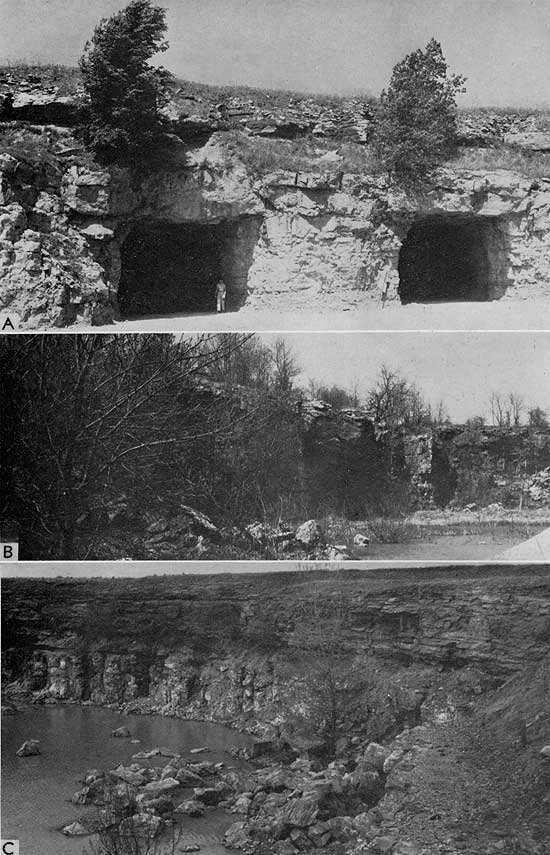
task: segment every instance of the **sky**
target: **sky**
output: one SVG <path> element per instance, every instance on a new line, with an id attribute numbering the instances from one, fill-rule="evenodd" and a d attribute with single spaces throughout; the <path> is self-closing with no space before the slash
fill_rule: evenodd
<path id="1" fill-rule="evenodd" d="M 356 386 L 360 396 L 373 386 L 382 363 L 398 371 L 423 392 L 426 399 L 433 404 L 443 400 L 452 421 L 460 423 L 473 416 L 490 414 L 489 399 L 492 392 L 506 396 L 511 392 L 520 393 L 527 406 L 539 406 L 550 413 L 550 333 L 500 332 L 368 332 L 352 332 L 344 334 L 314 333 L 288 333 L 284 335 L 303 371 L 297 379 L 300 385 L 307 387 L 309 378 L 328 385 L 336 384 L 352 390 Z M 272 343 L 275 336 L 264 335 L 265 343 Z"/>
<path id="2" fill-rule="evenodd" d="M 459 98 L 462 105 L 507 106 L 550 106 L 550 0 L 157 0 L 167 11 L 169 49 L 162 57 L 162 63 L 176 74 L 187 79 L 219 84 L 240 84 L 348 94 L 364 90 L 376 95 L 387 85 L 393 65 L 411 51 L 425 46 L 432 36 L 439 40 L 452 70 L 468 77 L 467 93 Z M 0 0 L 0 59 L 4 61 L 51 62 L 75 65 L 98 20 L 124 7 L 124 0 Z"/>
<path id="3" fill-rule="evenodd" d="M 280 561 L 178 561 L 146 562 L 24 562 L 0 565 L 0 578 L 52 578 L 63 577 L 75 579 L 87 579 L 95 577 L 120 578 L 137 578 L 151 576 L 194 574 L 198 575 L 290 572 L 310 572 L 311 569 L 336 571 L 335 565 L 328 562 L 315 562 L 313 569 L 310 562 Z M 421 562 L 376 560 L 368 562 L 368 570 L 404 569 L 416 566 L 440 568 L 447 563 L 453 567 L 464 562 L 426 561 Z M 353 569 L 360 568 L 365 562 L 353 561 Z"/>
<path id="4" fill-rule="evenodd" d="M 2 577 L 34 578 L 54 578 L 60 576 L 85 579 L 96 576 L 109 577 L 144 577 L 154 575 L 206 574 L 229 573 L 249 573 L 261 563 L 261 572 L 282 572 L 301 569 L 305 566 L 299 562 L 275 561 L 256 562 L 236 561 L 197 561 L 129 562 L 123 561 L 113 562 L 68 562 L 22 562 L 15 564 L 3 563 L 0 568 Z"/>

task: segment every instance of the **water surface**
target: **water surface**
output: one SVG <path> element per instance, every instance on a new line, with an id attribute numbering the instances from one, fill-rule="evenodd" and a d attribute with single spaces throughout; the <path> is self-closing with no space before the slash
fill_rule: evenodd
<path id="1" fill-rule="evenodd" d="M 159 746 L 188 756 L 191 749 L 208 745 L 211 751 L 194 759 L 238 765 L 227 752 L 234 744 L 241 747 L 250 744 L 250 738 L 224 726 L 203 722 L 194 722 L 157 716 L 123 716 L 109 710 L 87 707 L 58 705 L 53 707 L 32 707 L 2 718 L 2 839 L 19 838 L 21 855 L 82 855 L 90 838 L 68 838 L 58 830 L 94 808 L 71 805 L 70 798 L 82 785 L 80 781 L 87 770 L 93 768 L 109 770 L 121 763 L 129 764 L 134 753 Z M 184 834 L 178 848 L 194 842 L 201 846 L 201 855 L 217 855 L 228 852 L 219 844 L 224 832 L 237 818 L 222 810 L 208 810 L 203 818 L 185 818 Z M 24 740 L 31 738 L 40 739 L 41 755 L 19 758 L 15 753 Z M 130 729 L 132 737 L 140 740 L 139 745 L 127 739 L 110 737 L 111 730 L 124 725 Z M 156 766 L 165 766 L 169 758 L 155 757 L 150 762 Z"/>

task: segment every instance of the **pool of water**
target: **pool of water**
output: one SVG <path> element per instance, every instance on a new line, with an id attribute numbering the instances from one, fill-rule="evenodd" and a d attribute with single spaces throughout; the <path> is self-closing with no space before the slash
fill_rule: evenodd
<path id="1" fill-rule="evenodd" d="M 351 541 L 349 550 L 353 557 L 359 560 L 393 560 L 416 561 L 428 560 L 433 561 L 481 561 L 497 559 L 503 552 L 526 539 L 529 535 L 508 533 L 504 527 L 496 533 L 490 532 L 486 534 L 475 533 L 457 534 L 428 534 L 420 538 L 399 543 L 389 543 L 373 542 L 365 549 L 355 547 Z"/>
<path id="2" fill-rule="evenodd" d="M 93 768 L 109 770 L 121 763 L 128 764 L 135 753 L 155 747 L 160 747 L 192 757 L 189 750 L 207 745 L 211 751 L 196 758 L 225 763 L 230 767 L 238 764 L 227 752 L 234 744 L 242 748 L 250 743 L 250 738 L 221 725 L 154 716 L 122 716 L 111 711 L 97 708 L 59 705 L 52 707 L 32 707 L 2 718 L 2 839 L 20 839 L 20 855 L 82 855 L 90 838 L 70 838 L 60 833 L 60 828 L 76 820 L 90 809 L 70 803 L 71 796 L 83 786 L 80 782 L 86 770 Z M 218 855 L 228 852 L 220 843 L 224 832 L 237 818 L 222 810 L 208 810 L 202 818 L 186 818 L 179 848 L 192 843 L 200 845 L 202 855 Z M 40 739 L 41 755 L 19 758 L 15 753 L 24 740 L 31 738 Z M 111 731 L 123 725 L 127 726 L 139 744 L 125 738 L 111 738 Z M 151 760 L 153 765 L 165 765 L 169 759 L 158 757 Z"/>

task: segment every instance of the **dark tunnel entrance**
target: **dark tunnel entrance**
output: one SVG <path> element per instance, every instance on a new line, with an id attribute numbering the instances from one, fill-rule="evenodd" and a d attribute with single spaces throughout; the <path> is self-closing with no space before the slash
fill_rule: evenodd
<path id="1" fill-rule="evenodd" d="M 174 224 L 162 222 L 146 222 L 135 225 L 121 247 L 121 277 L 117 295 L 120 312 L 123 317 L 140 315 L 216 311 L 215 285 L 223 277 L 227 287 L 227 309 L 234 307 L 235 301 L 224 267 L 227 242 L 232 238 L 235 227 L 232 223 L 209 224 Z"/>
<path id="2" fill-rule="evenodd" d="M 469 301 L 486 301 L 500 295 L 498 286 L 503 285 L 506 277 L 505 257 L 500 245 L 502 241 L 496 218 L 487 218 L 448 214 L 427 216 L 413 223 L 402 245 L 399 258 L 399 294 L 402 303 L 422 302 Z"/>

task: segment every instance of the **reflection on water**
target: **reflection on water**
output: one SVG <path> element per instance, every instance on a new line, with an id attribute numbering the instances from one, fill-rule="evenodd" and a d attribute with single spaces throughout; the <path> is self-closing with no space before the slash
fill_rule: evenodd
<path id="1" fill-rule="evenodd" d="M 82 855 L 88 838 L 67 838 L 59 832 L 60 828 L 81 816 L 87 809 L 70 804 L 71 797 L 81 786 L 79 781 L 87 769 L 94 768 L 109 770 L 121 763 L 129 763 L 134 752 L 157 746 L 186 755 L 191 749 L 208 745 L 212 751 L 205 757 L 214 762 L 223 761 L 233 766 L 235 762 L 226 752 L 233 745 L 246 746 L 250 741 L 248 737 L 221 725 L 150 716 L 121 716 L 108 710 L 73 706 L 33 707 L 2 719 L 2 838 L 18 838 L 21 842 L 21 855 Z M 189 843 L 199 843 L 202 855 L 216 855 L 227 852 L 219 843 L 224 831 L 236 818 L 220 810 L 208 811 L 203 818 L 186 819 L 180 847 Z M 37 737 L 42 745 L 40 756 L 20 758 L 15 753 L 24 740 Z M 110 738 L 110 732 L 121 725 L 126 725 L 141 744 L 132 743 L 129 739 Z M 168 759 L 158 757 L 158 766 L 165 764 Z M 150 761 L 157 766 L 157 757 Z"/>

